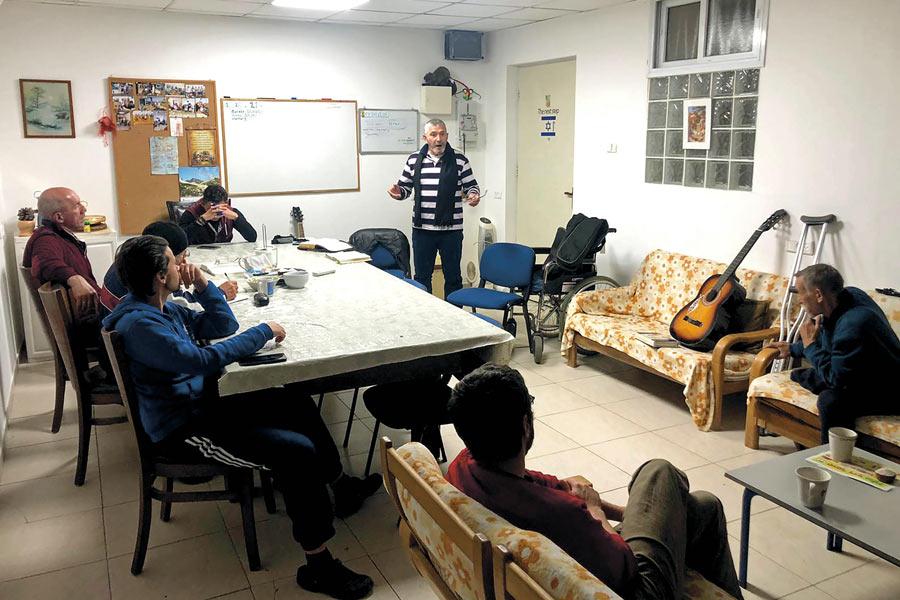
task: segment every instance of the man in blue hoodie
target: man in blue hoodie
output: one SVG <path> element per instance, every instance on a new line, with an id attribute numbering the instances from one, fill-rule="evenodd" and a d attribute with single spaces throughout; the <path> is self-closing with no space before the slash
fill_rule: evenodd
<path id="1" fill-rule="evenodd" d="M 800 339 L 793 343 L 773 342 L 766 346 L 780 349 L 779 358 L 805 358 L 812 367 L 791 371 L 791 379 L 818 395 L 817 405 L 820 419 L 822 444 L 828 443 L 828 429 L 832 427 L 854 428 L 856 418 L 868 415 L 896 415 L 900 406 L 890 392 L 893 387 L 893 378 L 900 369 L 900 341 L 883 312 L 865 292 L 855 287 L 845 287 L 841 274 L 832 265 L 814 264 L 798 272 L 795 279 L 795 292 L 808 317 L 799 329 Z"/>
<path id="2" fill-rule="evenodd" d="M 293 528 L 293 537 L 305 550 L 307 563 L 297 569 L 297 582 L 302 588 L 349 600 L 365 597 L 374 586 L 370 577 L 349 570 L 330 554 L 325 543 L 334 536 L 333 517 L 350 516 L 382 483 L 378 474 L 364 480 L 344 475 L 337 449 L 311 398 L 292 386 L 219 398 L 214 380 L 226 365 L 257 352 L 271 339 L 281 342 L 287 334 L 277 322 L 262 323 L 224 341 L 200 347 L 196 341 L 233 335 L 239 326 L 220 289 L 209 283 L 195 264 L 176 265 L 176 259 L 164 238 L 148 235 L 127 240 L 117 251 L 115 265 L 119 277 L 129 293 L 103 322 L 105 329 L 118 331 L 131 362 L 131 373 L 145 431 L 161 455 L 188 459 L 204 457 L 233 465 L 263 467 L 271 470 L 276 487 L 281 490 Z M 183 284 L 194 286 L 194 299 L 204 307 L 201 313 L 165 300 Z M 334 510 L 327 492 L 330 484 L 335 498 Z"/>

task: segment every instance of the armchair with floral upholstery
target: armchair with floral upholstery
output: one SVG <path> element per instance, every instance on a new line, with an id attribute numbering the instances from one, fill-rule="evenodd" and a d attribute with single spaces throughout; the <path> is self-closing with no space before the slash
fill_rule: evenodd
<path id="1" fill-rule="evenodd" d="M 778 317 L 788 280 L 781 276 L 739 268 L 735 274 L 746 290 L 748 299 L 769 302 L 761 327 L 752 331 L 725 335 L 711 352 L 701 352 L 683 347 L 653 348 L 633 338 L 634 332 L 647 331 L 667 336 L 670 322 L 677 312 L 695 297 L 703 282 L 710 276 L 724 271 L 728 265 L 710 260 L 655 249 L 644 260 L 631 282 L 620 288 L 585 292 L 576 296 L 569 304 L 560 350 L 573 368 L 577 364 L 577 347 L 592 350 L 684 385 L 684 396 L 696 426 L 702 430 L 721 429 L 722 395 L 747 390 L 750 368 L 756 353 L 740 349 L 740 344 L 752 344 L 778 335 Z"/>
<path id="2" fill-rule="evenodd" d="M 425 446 L 412 442 L 394 450 L 389 439 L 382 437 L 381 452 L 386 487 L 401 516 L 401 532 L 408 557 L 441 597 L 447 600 L 482 598 L 481 593 L 485 589 L 501 598 L 502 590 L 495 590 L 493 581 L 485 582 L 481 578 L 491 579 L 492 561 L 490 555 L 485 564 L 480 548 L 474 555 L 455 543 L 440 524 L 457 519 L 468 529 L 486 537 L 493 546 L 501 544 L 508 549 L 516 563 L 541 589 L 555 599 L 578 600 L 610 600 L 621 598 L 551 541 L 539 533 L 518 528 L 461 492 L 446 480 L 433 456 Z M 686 574 L 683 597 L 687 599 L 710 600 L 728 600 L 729 595 L 694 571 L 689 569 Z M 412 493 L 401 484 L 404 479 L 420 489 Z M 428 487 L 423 495 L 421 483 Z M 408 478 L 415 473 L 415 483 Z"/>
<path id="3" fill-rule="evenodd" d="M 803 446 L 809 447 L 818 446 L 821 442 L 820 425 L 817 406 L 817 395 L 791 380 L 789 371 L 766 373 L 777 356 L 777 349 L 764 349 L 757 356 L 751 368 L 747 402 L 747 412 L 745 428 L 745 446 L 755 449 L 759 448 L 760 427 L 765 427 L 767 431 L 784 436 Z M 858 434 L 857 445 L 879 454 L 900 459 L 900 415 L 879 415 L 858 418 L 854 428 Z M 895 331 L 900 335 L 900 298 L 869 291 L 869 295 L 881 307 Z"/>

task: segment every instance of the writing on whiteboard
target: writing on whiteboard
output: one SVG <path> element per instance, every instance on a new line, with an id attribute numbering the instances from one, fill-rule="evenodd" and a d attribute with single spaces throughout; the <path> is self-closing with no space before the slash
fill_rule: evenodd
<path id="1" fill-rule="evenodd" d="M 226 103 L 225 107 L 232 121 L 251 121 L 256 119 L 264 114 L 263 106 L 258 101 L 244 101 L 246 102 Z"/>

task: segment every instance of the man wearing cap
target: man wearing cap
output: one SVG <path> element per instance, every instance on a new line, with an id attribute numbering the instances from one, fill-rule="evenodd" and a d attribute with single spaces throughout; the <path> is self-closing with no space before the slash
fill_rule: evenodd
<path id="1" fill-rule="evenodd" d="M 142 235 L 155 235 L 166 240 L 175 257 L 181 280 L 182 285 L 186 288 L 191 286 L 190 270 L 186 268 L 188 264 L 186 260 L 188 241 L 187 236 L 182 228 L 172 222 L 159 221 L 150 224 L 142 231 Z M 108 311 L 112 311 L 124 298 L 127 294 L 127 290 L 118 275 L 113 264 L 108 270 L 104 278 L 103 287 L 100 291 L 100 302 Z M 238 287 L 235 281 L 227 281 L 218 286 L 225 296 L 226 300 L 232 300 L 236 295 Z M 196 302 L 191 292 L 185 289 L 181 289 L 171 295 L 175 297 L 181 297 L 190 303 Z"/>

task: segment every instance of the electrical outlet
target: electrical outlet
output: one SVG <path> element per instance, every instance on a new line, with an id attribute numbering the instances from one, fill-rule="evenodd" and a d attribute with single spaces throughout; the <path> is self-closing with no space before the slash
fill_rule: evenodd
<path id="1" fill-rule="evenodd" d="M 789 253 L 796 253 L 799 244 L 799 240 L 789 240 L 787 244 L 787 249 L 785 250 Z M 805 241 L 803 249 L 803 255 L 813 255 L 813 241 Z"/>

